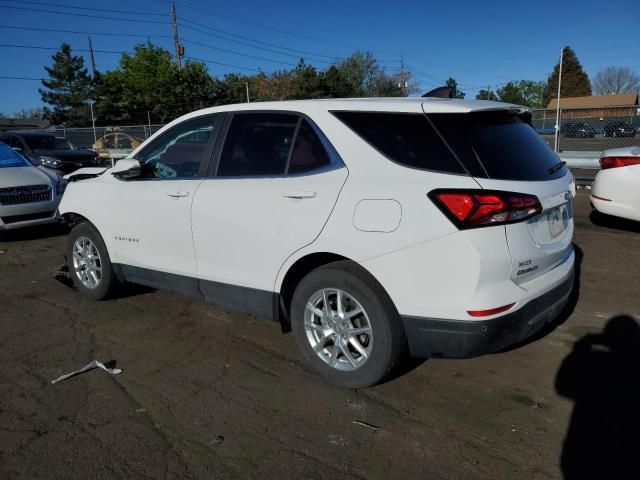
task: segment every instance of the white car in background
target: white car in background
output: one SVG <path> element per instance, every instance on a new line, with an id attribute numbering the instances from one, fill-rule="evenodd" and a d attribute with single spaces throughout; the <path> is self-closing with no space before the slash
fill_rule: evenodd
<path id="1" fill-rule="evenodd" d="M 65 182 L 53 172 L 48 169 L 36 167 L 4 142 L 0 142 L 0 232 L 25 227 L 56 222 L 59 218 L 57 209 L 63 193 Z"/>
<path id="2" fill-rule="evenodd" d="M 119 282 L 133 282 L 192 295 L 208 302 L 277 321 L 292 331 L 304 358 L 329 380 L 346 387 L 364 387 L 383 380 L 407 353 L 416 356 L 470 357 L 497 350 L 527 338 L 556 317 L 568 299 L 573 285 L 574 259 L 571 173 L 530 126 L 530 112 L 516 106 L 492 102 L 429 98 L 316 100 L 244 104 L 204 109 L 179 118 L 163 128 L 123 160 L 101 174 L 82 170 L 73 174 L 60 208 L 64 219 L 73 226 L 67 246 L 68 266 L 79 292 L 96 300 L 105 298 Z"/>
<path id="3" fill-rule="evenodd" d="M 600 163 L 601 169 L 596 176 L 593 183 L 590 196 L 591 204 L 596 211 L 605 214 L 632 220 L 640 221 L 640 146 L 606 150 L 601 154 Z"/>

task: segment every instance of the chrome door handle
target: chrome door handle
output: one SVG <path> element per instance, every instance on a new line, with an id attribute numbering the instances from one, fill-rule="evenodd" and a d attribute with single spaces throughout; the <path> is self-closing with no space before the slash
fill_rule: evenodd
<path id="1" fill-rule="evenodd" d="M 178 191 L 176 192 L 171 192 L 167 193 L 167 195 L 173 198 L 189 197 L 190 193 L 186 191 Z"/>
<path id="2" fill-rule="evenodd" d="M 313 191 L 296 190 L 283 194 L 283 197 L 293 199 L 300 199 L 315 198 L 317 194 L 317 193 Z"/>

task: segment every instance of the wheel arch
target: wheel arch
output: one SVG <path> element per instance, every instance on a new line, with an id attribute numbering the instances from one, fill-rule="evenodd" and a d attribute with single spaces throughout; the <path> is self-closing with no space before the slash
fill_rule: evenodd
<path id="1" fill-rule="evenodd" d="M 276 291 L 276 295 L 278 299 L 278 304 L 276 308 L 276 317 L 280 322 L 283 332 L 290 332 L 290 317 L 289 315 L 291 303 L 296 287 L 303 278 L 312 271 L 318 268 L 331 263 L 342 261 L 346 261 L 351 262 L 364 270 L 384 288 L 371 272 L 356 261 L 343 255 L 331 252 L 313 252 L 302 256 L 294 261 L 287 269 Z"/>

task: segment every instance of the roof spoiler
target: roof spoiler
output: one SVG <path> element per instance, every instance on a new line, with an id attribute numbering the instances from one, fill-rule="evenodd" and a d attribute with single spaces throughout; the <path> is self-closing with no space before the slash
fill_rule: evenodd
<path id="1" fill-rule="evenodd" d="M 453 87 L 442 86 L 444 87 L 438 87 L 422 95 L 422 97 L 441 98 L 454 98 L 453 93 Z"/>

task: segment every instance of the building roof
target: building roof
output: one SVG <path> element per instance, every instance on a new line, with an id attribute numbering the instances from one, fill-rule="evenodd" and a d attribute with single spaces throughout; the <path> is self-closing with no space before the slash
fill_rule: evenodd
<path id="1" fill-rule="evenodd" d="M 39 129 L 38 130 L 46 128 L 51 125 L 48 120 L 33 118 L 0 118 L 0 131 L 16 130 Z"/>
<path id="2" fill-rule="evenodd" d="M 565 109 L 594 108 L 615 107 L 623 106 L 630 107 L 638 105 L 638 93 L 626 93 L 624 94 L 597 96 L 570 97 L 560 98 L 560 108 Z M 557 109 L 557 98 L 553 98 L 549 103 L 548 109 Z"/>

